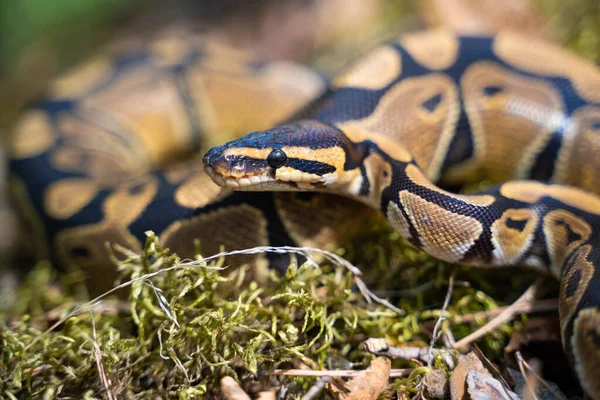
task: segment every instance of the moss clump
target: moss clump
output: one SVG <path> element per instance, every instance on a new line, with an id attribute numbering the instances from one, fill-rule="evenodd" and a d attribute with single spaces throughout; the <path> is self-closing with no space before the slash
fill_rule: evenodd
<path id="1" fill-rule="evenodd" d="M 271 271 L 262 283 L 247 278 L 248 267 L 225 272 L 221 269 L 227 259 L 205 264 L 198 257 L 196 265 L 181 263 L 178 257 L 162 247 L 154 235 L 150 234 L 142 254 L 127 253 L 128 259 L 118 263 L 124 280 L 133 280 L 119 294 L 127 294 L 128 301 L 112 299 L 93 312 L 80 305 L 75 315 L 61 322 L 60 317 L 66 315 L 78 304 L 72 297 L 63 297 L 60 312 L 48 310 L 42 301 L 43 291 L 28 290 L 30 307 L 18 308 L 19 316 L 5 314 L 0 326 L 0 398 L 66 398 L 70 397 L 105 398 L 108 390 L 116 395 L 134 398 L 157 396 L 172 398 L 194 398 L 218 394 L 220 377 L 227 375 L 236 378 L 249 393 L 286 384 L 290 393 L 302 394 L 313 382 L 313 378 L 275 377 L 268 374 L 271 369 L 296 367 L 302 363 L 314 369 L 366 368 L 373 357 L 365 352 L 361 344 L 368 337 L 386 338 L 392 343 L 426 344 L 429 338 L 422 334 L 422 324 L 435 321 L 441 312 L 434 308 L 442 304 L 429 301 L 444 293 L 448 267 L 435 261 L 422 278 L 440 282 L 417 296 L 407 296 L 399 302 L 406 314 L 402 315 L 381 305 L 368 303 L 355 288 L 355 276 L 342 266 L 328 265 L 317 268 L 307 263 L 299 266 L 294 261 L 284 276 Z M 450 310 L 450 315 L 496 307 L 496 302 L 473 287 L 457 287 Z M 382 249 L 393 249 L 393 259 L 408 261 L 417 253 L 396 241 L 394 234 L 382 228 L 379 234 L 390 243 Z M 509 331 L 504 328 L 486 338 L 486 347 L 501 351 Z M 35 271 L 26 285 L 51 279 L 45 267 Z M 419 375 L 394 381 L 394 388 L 412 388 Z M 477 325 L 460 325 L 454 334 L 461 336 L 472 331 Z M 396 362 L 394 367 L 419 365 L 406 362 Z M 58 320 L 59 324 L 47 333 L 42 333 Z M 428 309 L 423 310 L 422 303 L 428 303 Z M 54 301 L 53 307 L 62 301 Z"/>

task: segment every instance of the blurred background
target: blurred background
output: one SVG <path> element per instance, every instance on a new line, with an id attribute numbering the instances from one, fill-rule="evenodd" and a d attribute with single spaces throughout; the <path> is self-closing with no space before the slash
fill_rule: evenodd
<path id="1" fill-rule="evenodd" d="M 142 46 L 167 32 L 194 32 L 221 45 L 250 53 L 256 60 L 285 59 L 307 64 L 325 77 L 330 76 L 352 57 L 379 42 L 399 33 L 432 27 L 443 26 L 464 33 L 490 33 L 502 29 L 517 30 L 531 36 L 542 37 L 574 50 L 584 57 L 596 62 L 600 59 L 600 3 L 596 0 L 513 0 L 500 2 L 492 0 L 251 0 L 179 0 L 175 1 L 137 0 L 124 1 L 114 0 L 2 0 L 0 4 L 0 138 L 4 144 L 16 119 L 26 106 L 42 96 L 52 78 L 85 60 L 115 48 L 126 49 Z M 5 146 L 0 146 L 0 271 L 7 265 L 12 248 L 19 242 L 17 219 L 7 200 Z M 1 285 L 11 285 L 12 280 L 2 275 Z"/>
<path id="2" fill-rule="evenodd" d="M 8 310 L 17 315 L 28 307 L 15 307 L 17 292 L 24 298 L 32 293 L 18 289 L 18 271 L 29 269 L 36 263 L 32 260 L 27 263 L 13 254 L 27 255 L 34 237 L 20 234 L 19 221 L 9 202 L 6 161 L 6 143 L 18 118 L 30 104 L 42 97 L 55 78 L 81 65 L 87 60 L 105 55 L 109 52 L 127 53 L 176 34 L 180 37 L 198 36 L 217 47 L 247 54 L 249 58 L 261 62 L 277 59 L 288 60 L 306 65 L 327 79 L 354 57 L 378 43 L 403 32 L 439 27 L 443 27 L 467 34 L 493 33 L 499 30 L 518 31 L 530 37 L 540 37 L 572 50 L 595 63 L 600 62 L 600 2 L 596 0 L 379 0 L 86 0 L 0 0 L 0 315 Z M 51 286 L 44 280 L 37 287 Z M 494 279 L 491 286 L 499 286 Z"/>

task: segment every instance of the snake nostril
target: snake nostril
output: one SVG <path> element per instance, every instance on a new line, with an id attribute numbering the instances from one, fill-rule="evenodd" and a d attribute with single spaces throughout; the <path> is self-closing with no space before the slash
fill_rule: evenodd
<path id="1" fill-rule="evenodd" d="M 207 151 L 203 158 L 203 162 L 205 166 L 207 166 L 214 165 L 215 159 L 218 154 L 219 153 L 218 148 L 211 148 L 211 149 Z"/>

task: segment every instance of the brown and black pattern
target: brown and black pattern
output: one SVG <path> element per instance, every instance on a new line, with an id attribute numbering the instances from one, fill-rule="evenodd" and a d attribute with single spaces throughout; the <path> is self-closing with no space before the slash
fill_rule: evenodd
<path id="1" fill-rule="evenodd" d="M 443 30 L 409 35 L 376 48 L 334 78 L 327 91 L 311 103 L 324 87 L 322 80 L 307 69 L 287 63 L 257 63 L 233 51 L 218 50 L 198 38 L 165 37 L 127 56 L 100 57 L 55 81 L 46 99 L 26 112 L 15 127 L 11 166 L 16 197 L 38 239 L 48 238 L 49 247 L 40 249 L 40 256 L 50 255 L 61 265 L 83 267 L 101 291 L 114 277 L 106 241 L 139 251 L 147 230 L 155 231 L 167 245 L 186 257 L 194 256 L 194 239 L 200 239 L 203 255 L 261 245 L 306 245 L 326 247 L 351 235 L 359 220 L 370 220 L 364 204 L 381 211 L 399 233 L 431 255 L 450 262 L 493 267 L 521 265 L 549 272 L 561 281 L 560 314 L 564 347 L 587 394 L 600 400 L 600 185 L 600 161 L 600 69 L 555 46 L 504 33 L 494 37 L 458 37 Z M 440 189 L 439 183 L 462 184 L 482 179 L 490 180 L 500 186 L 472 195 L 460 195 Z M 210 150 L 202 161 L 193 158 L 204 140 L 211 145 L 249 131 L 260 131 Z M 287 266 L 287 259 L 268 257 L 242 258 L 238 262 Z M 193 160 L 176 166 L 169 164 L 184 154 Z M 270 193 L 280 191 L 322 191 L 330 194 Z M 288 117 L 288 123 L 269 130 L 276 122 Z"/>
<path id="2" fill-rule="evenodd" d="M 370 53 L 340 75 L 326 94 L 298 115 L 300 119 L 263 132 L 255 133 L 210 150 L 204 158 L 207 171 L 219 185 L 236 190 L 311 190 L 344 195 L 380 210 L 402 236 L 434 257 L 447 261 L 487 267 L 524 266 L 552 274 L 561 281 L 560 314 L 564 347 L 587 394 L 600 400 L 600 303 L 600 187 L 597 183 L 600 172 L 595 150 L 600 142 L 600 69 L 550 45 L 502 34 L 495 38 L 459 37 L 439 31 L 407 36 Z M 484 178 L 501 185 L 474 195 L 460 195 L 443 190 L 437 184 L 441 182 L 460 184 Z M 306 151 L 305 157 L 289 154 L 294 163 L 285 161 L 290 143 L 319 151 Z M 327 166 L 317 174 L 300 174 L 316 164 Z M 270 155 L 276 153 L 284 162 L 268 163 Z M 340 163 L 340 150 L 347 160 Z"/>

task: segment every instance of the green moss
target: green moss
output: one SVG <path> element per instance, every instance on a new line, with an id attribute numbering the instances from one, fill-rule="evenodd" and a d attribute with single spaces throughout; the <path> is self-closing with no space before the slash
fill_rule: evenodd
<path id="1" fill-rule="evenodd" d="M 99 374 L 98 353 L 112 391 L 120 395 L 159 396 L 194 398 L 209 393 L 217 393 L 220 378 L 225 375 L 234 376 L 248 392 L 285 383 L 300 394 L 315 381 L 311 378 L 274 378 L 265 374 L 269 369 L 290 367 L 300 362 L 315 368 L 366 368 L 372 358 L 362 347 L 362 342 L 369 337 L 383 337 L 394 343 L 426 344 L 429 339 L 422 332 L 422 324 L 434 323 L 440 315 L 438 299 L 445 295 L 449 266 L 427 258 L 398 240 L 395 234 L 381 226 L 375 228 L 375 235 L 381 237 L 379 243 L 352 247 L 351 254 L 364 254 L 361 263 L 373 262 L 371 285 L 375 285 L 386 259 L 409 267 L 398 272 L 410 278 L 399 287 L 433 281 L 433 286 L 416 295 L 405 296 L 398 302 L 407 314 L 401 315 L 381 305 L 369 304 L 355 288 L 354 276 L 343 266 L 327 265 L 317 268 L 309 264 L 297 265 L 294 261 L 284 276 L 271 272 L 263 282 L 247 281 L 247 267 L 225 272 L 220 267 L 224 260 L 204 265 L 179 265 L 179 258 L 161 247 L 154 235 L 150 234 L 144 252 L 130 255 L 119 266 L 123 279 L 135 281 L 119 292 L 129 300 L 107 302 L 103 312 L 87 312 L 71 317 L 48 333 L 42 333 L 58 319 L 49 309 L 62 304 L 62 316 L 73 309 L 74 297 L 66 296 L 49 301 L 41 287 L 49 284 L 53 277 L 45 266 L 38 268 L 22 286 L 29 299 L 27 305 L 20 304 L 11 315 L 5 314 L 0 329 L 0 398 L 50 397 L 59 393 L 64 397 L 87 393 L 89 398 L 102 398 L 106 391 Z M 449 311 L 450 315 L 494 308 L 498 303 L 474 287 L 457 287 Z M 509 329 L 501 329 L 484 340 L 486 347 L 498 353 L 503 349 Z M 459 337 L 472 331 L 478 325 L 467 324 L 452 328 Z M 416 377 L 396 381 L 395 387 L 413 388 Z M 141 279 L 162 269 L 170 269 L 149 279 Z M 395 367 L 416 365 L 406 362 L 396 362 Z M 424 269 L 416 268 L 416 264 L 429 265 Z"/>

